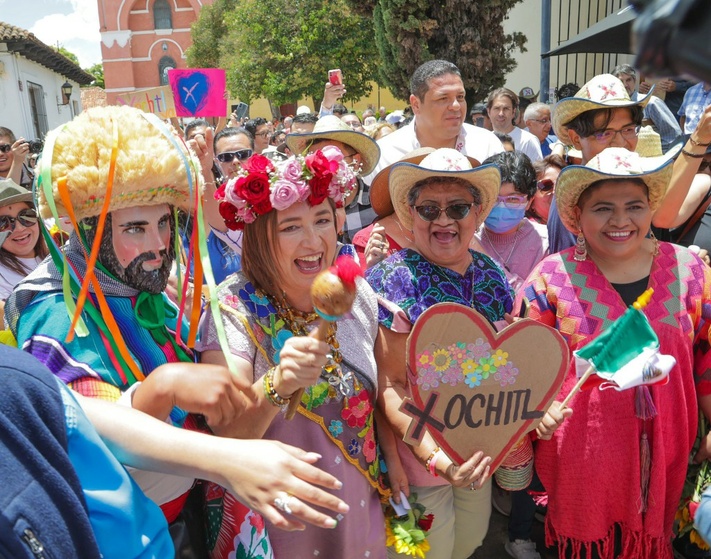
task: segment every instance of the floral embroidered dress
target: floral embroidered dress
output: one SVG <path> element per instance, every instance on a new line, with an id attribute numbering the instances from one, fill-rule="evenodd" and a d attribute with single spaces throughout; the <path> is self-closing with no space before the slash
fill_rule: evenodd
<path id="1" fill-rule="evenodd" d="M 384 520 L 379 491 L 383 490 L 380 455 L 375 436 L 374 410 L 377 393 L 377 377 L 373 349 L 377 333 L 376 296 L 363 280 L 358 280 L 357 296 L 352 311 L 338 321 L 337 336 L 343 360 L 341 364 L 344 382 L 324 379 L 305 391 L 299 411 L 292 421 L 285 421 L 283 412 L 275 418 L 263 438 L 277 440 L 323 455 L 317 465 L 343 482 L 343 488 L 336 494 L 351 506 L 348 515 L 338 517 L 338 528 L 328 530 L 309 526 L 304 532 L 287 532 L 276 529 L 270 530 L 268 541 L 263 530 L 264 520 L 246 509 L 225 489 L 212 484 L 208 494 L 209 538 L 213 558 L 251 557 L 284 559 L 299 557 L 335 558 L 340 557 L 382 559 L 386 557 Z M 278 352 L 291 334 L 272 303 L 241 274 L 236 274 L 219 287 L 219 295 L 223 321 L 232 353 L 254 363 L 254 380 L 261 378 L 278 360 Z M 199 350 L 219 350 L 215 326 L 210 315 L 206 315 Z"/>
<path id="2" fill-rule="evenodd" d="M 493 324 L 504 320 L 504 313 L 510 313 L 513 307 L 513 293 L 501 269 L 486 255 L 470 250 L 472 261 L 465 273 L 461 275 L 453 270 L 432 263 L 412 249 L 403 249 L 366 271 L 366 279 L 379 297 L 378 318 L 380 323 L 396 332 L 409 332 L 417 319 L 426 309 L 435 304 L 445 302 L 459 303 L 473 308 Z M 443 478 L 430 476 L 414 457 L 406 445 L 398 439 L 398 451 L 412 486 L 449 485 Z"/>
<path id="3" fill-rule="evenodd" d="M 636 416 L 636 390 L 584 390 L 575 395 L 568 406 L 575 411 L 560 427 L 550 441 L 538 441 L 536 449 L 536 469 L 549 495 L 546 534 L 547 544 L 557 543 L 560 556 L 579 558 L 595 549 L 603 557 L 613 557 L 615 523 L 619 526 L 622 559 L 671 559 L 672 526 L 685 479 L 687 459 L 696 435 L 698 415 L 697 396 L 711 394 L 711 357 L 708 338 L 711 315 L 711 269 L 686 248 L 660 242 L 659 253 L 654 259 L 648 283 L 654 292 L 650 302 L 643 310 L 659 338 L 661 353 L 672 355 L 677 361 L 667 384 L 649 387 L 657 413 L 656 417 L 643 421 Z M 529 317 L 559 330 L 573 352 L 595 338 L 627 310 L 623 300 L 590 258 L 580 263 L 573 259 L 573 248 L 543 259 L 524 284 L 523 296 L 531 303 Z M 646 512 L 640 512 L 641 461 L 640 440 L 644 427 L 651 451 L 651 468 Z M 564 399 L 576 382 L 576 368 L 573 360 L 558 399 Z"/>

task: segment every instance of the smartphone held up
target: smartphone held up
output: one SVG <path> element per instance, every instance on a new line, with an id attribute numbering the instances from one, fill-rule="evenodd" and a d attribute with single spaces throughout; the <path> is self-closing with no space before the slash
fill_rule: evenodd
<path id="1" fill-rule="evenodd" d="M 342 73 L 340 69 L 332 69 L 328 71 L 328 76 L 329 82 L 333 85 L 343 85 Z"/>

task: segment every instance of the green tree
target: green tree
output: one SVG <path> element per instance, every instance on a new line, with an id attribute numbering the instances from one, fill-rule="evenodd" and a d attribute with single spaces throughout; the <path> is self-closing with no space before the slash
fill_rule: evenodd
<path id="1" fill-rule="evenodd" d="M 56 47 L 53 47 L 55 51 L 64 56 L 70 60 L 78 66 L 80 66 L 79 60 L 77 56 L 73 53 L 68 50 L 64 47 L 58 44 Z"/>
<path id="2" fill-rule="evenodd" d="M 189 67 L 196 68 L 215 68 L 220 67 L 220 55 L 218 46 L 227 33 L 227 26 L 225 22 L 225 15 L 233 10 L 237 4 L 237 0 L 217 0 L 211 5 L 203 6 L 198 19 L 192 24 L 191 32 L 192 44 L 187 51 L 187 62 Z"/>
<path id="3" fill-rule="evenodd" d="M 94 76 L 94 81 L 89 85 L 97 87 L 105 88 L 103 63 L 97 63 L 90 67 L 85 69 L 86 72 Z"/>
<path id="4" fill-rule="evenodd" d="M 406 100 L 409 96 L 409 79 L 416 68 L 424 62 L 435 58 L 448 60 L 459 66 L 467 93 L 468 104 L 483 99 L 489 91 L 504 84 L 506 74 L 516 66 L 512 53 L 516 48 L 525 53 L 526 36 L 519 32 L 508 34 L 504 33 L 502 23 L 511 8 L 523 0 L 443 0 L 439 2 L 430 2 L 426 0 L 348 0 L 353 4 L 358 3 L 360 12 L 372 8 L 376 43 L 380 57 L 379 77 L 391 90 L 395 96 Z"/>
<path id="5" fill-rule="evenodd" d="M 370 82 L 374 77 L 378 52 L 372 40 L 372 26 L 370 19 L 354 14 L 346 0 L 244 0 L 228 8 L 225 4 L 230 0 L 217 0 L 203 22 L 204 8 L 198 23 L 193 26 L 193 41 L 199 40 L 198 34 L 212 37 L 212 45 L 219 45 L 219 55 L 207 54 L 206 49 L 196 48 L 187 55 L 190 66 L 217 60 L 216 66 L 226 68 L 228 88 L 232 94 L 246 102 L 259 97 L 266 97 L 277 105 L 295 101 L 303 97 L 312 97 L 315 106 L 319 105 L 329 68 L 341 68 L 347 90 L 347 99 L 356 99 L 370 92 Z M 222 15 L 218 18 L 215 13 L 221 10 Z"/>

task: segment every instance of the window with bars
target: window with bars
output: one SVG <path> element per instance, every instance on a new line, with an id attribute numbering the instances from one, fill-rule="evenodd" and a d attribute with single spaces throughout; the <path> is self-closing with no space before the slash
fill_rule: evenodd
<path id="1" fill-rule="evenodd" d="M 36 138 L 43 138 L 49 129 L 48 124 L 46 106 L 44 97 L 43 86 L 28 81 L 28 91 L 33 124 Z"/>

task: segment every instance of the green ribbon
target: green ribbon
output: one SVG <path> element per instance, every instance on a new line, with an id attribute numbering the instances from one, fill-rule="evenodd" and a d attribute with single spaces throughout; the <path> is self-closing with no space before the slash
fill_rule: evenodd
<path id="1" fill-rule="evenodd" d="M 178 345 L 170 334 L 166 326 L 166 319 L 175 319 L 178 314 L 177 309 L 171 305 L 167 303 L 162 294 L 155 294 L 144 292 L 140 292 L 137 297 L 134 309 L 134 315 L 139 325 L 147 329 L 158 345 L 162 347 L 169 341 L 181 361 L 186 362 L 193 361 L 192 357 L 179 345 Z M 179 331 L 181 326 L 178 324 L 175 328 Z"/>

